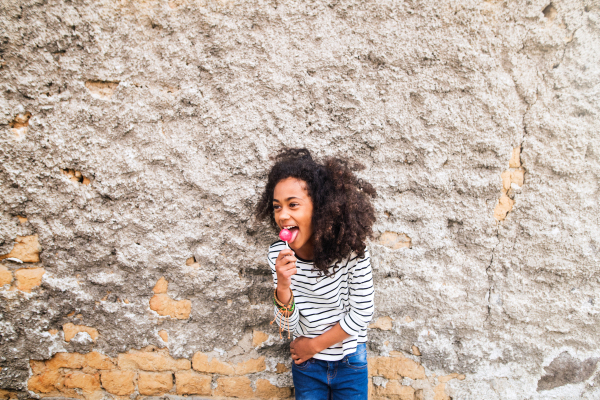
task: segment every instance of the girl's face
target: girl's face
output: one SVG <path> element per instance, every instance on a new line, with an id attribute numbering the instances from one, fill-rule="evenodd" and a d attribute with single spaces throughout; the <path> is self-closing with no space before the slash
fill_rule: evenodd
<path id="1" fill-rule="evenodd" d="M 273 201 L 274 215 L 275 220 L 280 229 L 287 228 L 292 232 L 292 237 L 288 243 L 290 246 L 300 258 L 309 259 L 313 259 L 313 230 L 312 223 L 313 203 L 306 189 L 306 182 L 295 178 L 287 178 L 277 183 L 274 189 Z"/>

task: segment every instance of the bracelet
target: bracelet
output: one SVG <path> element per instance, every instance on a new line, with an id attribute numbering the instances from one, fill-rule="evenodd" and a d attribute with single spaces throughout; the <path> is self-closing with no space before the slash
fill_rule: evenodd
<path id="1" fill-rule="evenodd" d="M 277 297 L 277 289 L 275 289 L 274 292 L 273 301 L 276 307 L 277 306 L 280 310 L 285 311 L 293 311 L 295 307 L 295 305 L 293 291 L 290 290 L 291 297 L 288 304 L 287 305 L 281 302 Z"/>
<path id="2" fill-rule="evenodd" d="M 293 294 L 293 292 L 290 287 L 291 297 L 287 305 L 282 303 L 277 297 L 277 289 L 274 290 L 273 301 L 274 305 L 276 306 L 278 311 L 285 320 L 284 327 L 287 323 L 288 336 L 288 340 L 290 338 L 289 315 L 289 313 L 293 312 L 295 308 L 295 304 Z M 282 338 L 282 332 L 284 329 L 280 324 L 279 330 L 280 338 Z M 269 323 L 273 324 L 277 318 L 277 315 L 274 320 Z M 286 314 L 283 313 L 286 312 Z"/>

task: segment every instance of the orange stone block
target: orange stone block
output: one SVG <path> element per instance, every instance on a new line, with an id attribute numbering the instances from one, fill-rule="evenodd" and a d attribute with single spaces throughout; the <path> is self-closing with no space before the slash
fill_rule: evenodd
<path id="1" fill-rule="evenodd" d="M 48 393 L 56 390 L 56 385 L 59 384 L 62 379 L 61 373 L 55 370 L 50 370 L 52 371 L 47 371 L 40 375 L 32 376 L 28 381 L 28 389 L 34 392 L 39 393 Z"/>
<path id="2" fill-rule="evenodd" d="M 208 375 L 199 374 L 192 371 L 183 371 L 181 372 L 176 372 L 175 375 L 176 390 L 177 394 L 184 395 L 198 394 L 199 395 L 211 395 L 211 383 L 212 377 Z"/>
<path id="3" fill-rule="evenodd" d="M 0 260 L 8 258 L 16 258 L 24 262 L 33 263 L 41 262 L 40 261 L 39 255 L 42 249 L 39 243 L 38 239 L 38 235 L 24 236 L 18 236 L 15 240 L 15 244 L 11 252 L 5 255 L 0 255 Z"/>
<path id="4" fill-rule="evenodd" d="M 265 357 L 261 357 L 257 359 L 252 359 L 242 362 L 238 363 L 234 368 L 234 373 L 237 375 L 244 375 L 252 373 L 260 372 L 266 370 Z"/>
<path id="5" fill-rule="evenodd" d="M 269 335 L 261 331 L 257 330 L 253 330 L 253 334 L 252 345 L 253 347 L 257 347 L 261 345 L 263 343 L 268 340 L 269 336 Z"/>
<path id="6" fill-rule="evenodd" d="M 372 329 L 387 330 L 391 330 L 393 325 L 393 321 L 391 317 L 387 316 L 386 316 L 378 318 L 374 323 L 373 323 L 368 326 L 368 328 Z"/>
<path id="7" fill-rule="evenodd" d="M 94 351 L 86 354 L 85 356 L 85 360 L 88 366 L 95 369 L 102 370 L 110 370 L 115 368 L 115 365 L 113 361 L 110 357 Z"/>
<path id="8" fill-rule="evenodd" d="M 284 399 L 292 397 L 292 392 L 291 388 L 287 387 L 282 388 L 272 385 L 268 380 L 264 379 L 258 379 L 256 383 L 256 389 L 255 396 L 261 399 Z"/>
<path id="9" fill-rule="evenodd" d="M 96 391 L 100 389 L 100 379 L 98 374 L 88 374 L 81 372 L 73 372 L 65 374 L 64 386 L 73 389 L 78 388 L 86 393 L 90 393 Z"/>
<path id="10" fill-rule="evenodd" d="M 162 340 L 166 343 L 168 342 L 168 333 L 164 330 L 160 330 L 158 333 Z"/>
<path id="11" fill-rule="evenodd" d="M 451 400 L 451 398 L 446 394 L 445 389 L 445 383 L 439 383 L 434 389 L 434 400 Z"/>
<path id="12" fill-rule="evenodd" d="M 101 380 L 103 388 L 108 392 L 114 395 L 123 396 L 131 394 L 135 391 L 135 384 L 134 380 L 136 375 L 135 371 L 125 371 L 115 370 L 113 371 L 104 371 L 101 375 Z"/>
<path id="13" fill-rule="evenodd" d="M 386 387 L 380 386 L 373 386 L 373 400 L 385 399 L 406 400 L 415 400 L 415 390 L 410 386 L 403 386 L 400 382 L 393 380 L 387 381 Z"/>
<path id="14" fill-rule="evenodd" d="M 30 292 L 35 287 L 40 286 L 42 281 L 42 277 L 45 272 L 44 268 L 38 267 L 40 268 L 32 268 L 20 269 L 15 271 L 16 285 L 15 283 L 16 288 L 25 292 Z"/>
<path id="15" fill-rule="evenodd" d="M 46 365 L 44 361 L 32 360 L 30 360 L 30 367 L 32 371 L 33 375 L 38 375 L 46 371 L 47 369 Z"/>
<path id="16" fill-rule="evenodd" d="M 186 359 L 174 359 L 164 352 L 133 352 L 126 354 L 120 354 L 118 357 L 118 366 L 122 369 L 152 371 L 169 371 L 188 370 L 192 367 L 190 361 Z"/>
<path id="17" fill-rule="evenodd" d="M 249 378 L 244 376 L 239 377 L 225 377 L 217 379 L 217 387 L 214 391 L 213 395 L 218 396 L 229 397 L 246 398 L 250 398 L 254 397 L 253 390 L 251 386 L 251 382 Z"/>
<path id="18" fill-rule="evenodd" d="M 234 375 L 234 367 L 227 363 L 222 362 L 215 358 L 212 358 L 209 363 L 208 355 L 198 352 L 193 355 L 192 361 L 193 369 L 200 372 L 211 373 L 215 373 L 225 375 Z"/>
<path id="19" fill-rule="evenodd" d="M 82 332 L 87 332 L 90 336 L 94 342 L 95 342 L 99 334 L 96 328 L 89 327 L 82 325 L 75 325 L 72 323 L 68 323 L 63 325 L 63 329 L 65 338 L 65 341 L 69 342 L 77 333 Z"/>
<path id="20" fill-rule="evenodd" d="M 166 294 L 168 289 L 168 281 L 163 277 L 161 277 L 157 282 L 152 291 L 156 294 Z"/>
<path id="21" fill-rule="evenodd" d="M 2 265 L 0 265 L 0 287 L 12 283 L 13 279 L 13 276 L 10 270 L 6 267 Z"/>
<path id="22" fill-rule="evenodd" d="M 509 212 L 513 207 L 515 202 L 509 197 L 505 194 L 502 194 L 501 198 L 500 198 L 498 203 L 495 208 L 494 213 L 494 218 L 499 221 L 504 220 Z"/>
<path id="23" fill-rule="evenodd" d="M 404 376 L 412 379 L 426 379 L 425 370 L 423 366 L 416 362 L 404 356 L 399 352 L 390 352 L 391 357 L 376 357 L 368 359 L 370 376 L 381 376 L 387 379 L 402 379 Z"/>
<path id="24" fill-rule="evenodd" d="M 63 352 L 61 353 L 56 353 L 52 359 L 46 361 L 46 366 L 52 370 L 56 370 L 60 368 L 79 369 L 83 368 L 86 364 L 85 356 L 81 354 L 77 353 L 69 353 Z"/>
<path id="25" fill-rule="evenodd" d="M 289 369 L 285 364 L 279 363 L 276 366 L 276 373 L 284 373 L 289 371 Z"/>
<path id="26" fill-rule="evenodd" d="M 167 316 L 178 319 L 188 319 L 191 312 L 191 300 L 179 300 L 179 301 L 171 299 L 167 294 L 155 294 L 150 300 L 150 309 L 162 316 Z"/>
<path id="27" fill-rule="evenodd" d="M 145 395 L 152 395 L 150 396 L 160 395 L 169 392 L 173 387 L 173 375 L 169 372 L 163 373 L 153 372 L 140 372 L 138 379 L 138 389 L 140 394 Z"/>

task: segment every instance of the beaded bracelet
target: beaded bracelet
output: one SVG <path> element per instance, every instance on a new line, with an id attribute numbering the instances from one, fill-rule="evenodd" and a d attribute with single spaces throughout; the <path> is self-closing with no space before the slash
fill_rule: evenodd
<path id="1" fill-rule="evenodd" d="M 278 312 L 285 318 L 284 327 L 279 326 L 279 330 L 280 338 L 282 338 L 282 332 L 285 328 L 286 323 L 287 324 L 288 338 L 290 338 L 290 333 L 289 318 L 290 314 L 295 310 L 295 305 L 293 293 L 290 288 L 291 297 L 287 305 L 281 302 L 277 297 L 277 289 L 274 290 L 273 300 L 274 304 L 277 308 Z M 269 323 L 273 324 L 277 318 L 276 315 L 274 320 Z"/>

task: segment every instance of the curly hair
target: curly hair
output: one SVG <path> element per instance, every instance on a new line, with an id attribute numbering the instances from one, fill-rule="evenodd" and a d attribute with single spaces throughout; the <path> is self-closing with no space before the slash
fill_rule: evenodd
<path id="1" fill-rule="evenodd" d="M 359 257 L 364 257 L 367 238 L 372 236 L 372 226 L 375 221 L 375 215 L 371 199 L 376 197 L 376 190 L 372 185 L 356 177 L 352 170 L 365 169 L 362 165 L 337 158 L 325 158 L 322 163 L 316 162 L 306 148 L 283 149 L 275 158 L 276 162 L 270 171 L 265 189 L 256 208 L 256 216 L 259 221 L 269 220 L 274 229 L 278 229 L 274 216 L 273 199 L 275 186 L 281 181 L 291 177 L 305 182 L 307 191 L 313 203 L 312 225 L 314 232 L 314 253 L 313 264 L 316 269 L 327 275 L 333 274 L 335 267 L 330 270 L 331 266 L 341 261 L 355 251 Z"/>

